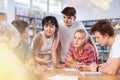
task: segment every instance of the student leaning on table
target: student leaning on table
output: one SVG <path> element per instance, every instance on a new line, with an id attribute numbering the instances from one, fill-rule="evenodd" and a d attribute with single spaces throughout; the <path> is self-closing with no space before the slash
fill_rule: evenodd
<path id="1" fill-rule="evenodd" d="M 67 54 L 66 53 L 65 64 L 71 67 L 79 67 L 83 65 L 90 65 L 92 63 L 97 63 L 97 56 L 96 51 L 92 44 L 88 43 L 87 39 L 87 35 L 85 31 L 82 29 L 77 29 L 79 30 L 75 30 L 77 31 L 75 32 L 73 41 L 70 42 Z"/>
<path id="2" fill-rule="evenodd" d="M 118 72 L 120 68 L 120 36 L 119 34 L 115 35 L 113 27 L 110 22 L 106 19 L 105 20 L 101 20 L 97 22 L 97 23 L 92 26 L 91 31 L 95 34 L 96 38 L 96 40 L 99 44 L 100 43 L 101 46 L 106 46 L 104 45 L 110 46 L 110 54 L 108 59 L 107 62 L 98 65 L 94 63 L 90 65 L 90 70 L 93 71 L 99 71 L 106 74 L 116 75 Z"/>
<path id="3" fill-rule="evenodd" d="M 58 28 L 59 28 L 57 20 L 54 16 L 46 16 L 42 21 L 42 25 L 43 31 L 39 32 L 34 38 L 31 46 L 33 50 L 34 58 L 34 59 L 38 64 L 42 64 L 47 65 L 51 64 L 53 62 L 56 66 L 57 61 L 56 63 L 56 50 L 59 38 L 58 40 Z"/>

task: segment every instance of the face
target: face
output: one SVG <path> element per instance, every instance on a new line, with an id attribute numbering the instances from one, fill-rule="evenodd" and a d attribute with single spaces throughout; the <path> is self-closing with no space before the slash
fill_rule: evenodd
<path id="1" fill-rule="evenodd" d="M 24 41 L 26 38 L 28 34 L 28 31 L 26 27 L 26 30 L 22 33 L 21 34 L 21 41 Z"/>
<path id="2" fill-rule="evenodd" d="M 104 36 L 99 33 L 101 32 L 96 31 L 94 34 L 96 38 L 96 42 L 97 42 L 102 46 L 106 46 L 108 41 L 108 35 L 104 35 Z"/>
<path id="3" fill-rule="evenodd" d="M 74 45 L 77 49 L 78 48 L 84 44 L 85 43 L 85 39 L 82 33 L 78 32 L 76 32 L 74 36 L 74 41 L 73 39 Z"/>
<path id="4" fill-rule="evenodd" d="M 66 26 L 71 26 L 74 21 L 75 21 L 76 17 L 74 16 L 69 16 L 63 15 L 64 23 Z"/>
<path id="5" fill-rule="evenodd" d="M 44 25 L 44 30 L 46 37 L 51 37 L 55 32 L 55 25 L 49 24 L 48 25 Z"/>

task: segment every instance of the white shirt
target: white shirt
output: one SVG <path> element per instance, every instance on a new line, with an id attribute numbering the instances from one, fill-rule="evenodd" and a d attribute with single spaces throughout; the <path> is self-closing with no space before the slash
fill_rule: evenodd
<path id="1" fill-rule="evenodd" d="M 120 57 L 120 35 L 116 35 L 115 40 L 112 46 L 111 45 L 110 56 L 111 58 L 115 58 Z"/>
<path id="2" fill-rule="evenodd" d="M 42 36 L 42 41 L 43 45 L 42 43 L 41 47 L 39 51 L 41 51 L 38 53 L 43 54 L 51 54 L 51 50 L 54 37 L 54 35 L 49 38 L 46 38 L 44 31 L 41 31 L 40 33 Z M 31 48 L 33 48 L 33 44 L 34 40 L 37 36 L 39 33 L 34 37 L 32 44 L 31 43 Z"/>
<path id="3" fill-rule="evenodd" d="M 64 61 L 64 59 L 68 50 L 68 48 L 70 41 L 72 41 L 73 40 L 75 31 L 79 29 L 83 29 L 86 30 L 84 26 L 81 22 L 76 21 L 72 24 L 73 25 L 69 27 L 64 25 L 65 24 L 59 24 L 60 28 L 59 26 L 59 32 L 61 47 L 61 54 L 60 59 L 63 63 Z M 63 21 L 62 23 L 64 23 Z"/>

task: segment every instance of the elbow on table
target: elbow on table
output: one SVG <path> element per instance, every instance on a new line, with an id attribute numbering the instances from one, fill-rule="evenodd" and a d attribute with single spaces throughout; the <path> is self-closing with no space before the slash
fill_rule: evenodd
<path id="1" fill-rule="evenodd" d="M 115 71 L 111 71 L 113 70 L 110 71 L 106 74 L 112 75 L 116 75 L 118 73 Z"/>

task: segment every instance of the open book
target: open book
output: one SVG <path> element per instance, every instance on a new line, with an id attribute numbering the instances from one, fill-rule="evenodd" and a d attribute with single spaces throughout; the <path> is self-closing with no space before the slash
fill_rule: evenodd
<path id="1" fill-rule="evenodd" d="M 98 72 L 80 72 L 81 75 L 88 76 L 97 76 L 104 75 L 104 73 Z M 120 75 L 120 71 L 116 74 L 119 75 Z"/>
<path id="2" fill-rule="evenodd" d="M 76 68 L 64 68 L 64 71 L 73 72 L 78 72 L 80 71 Z"/>
<path id="3" fill-rule="evenodd" d="M 103 73 L 99 72 L 80 72 L 81 75 L 88 76 L 96 76 L 103 75 Z"/>

